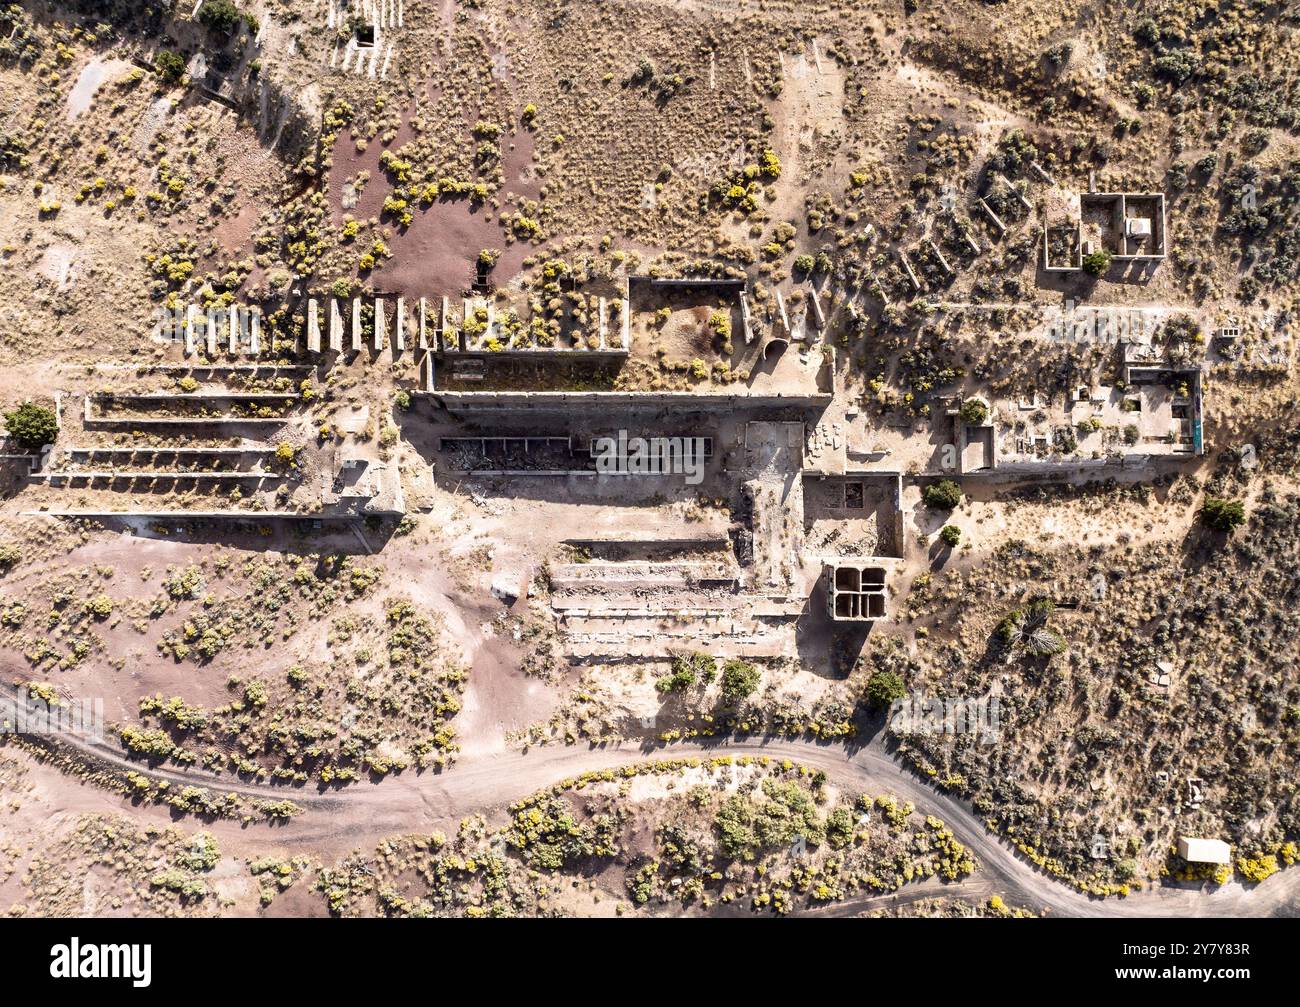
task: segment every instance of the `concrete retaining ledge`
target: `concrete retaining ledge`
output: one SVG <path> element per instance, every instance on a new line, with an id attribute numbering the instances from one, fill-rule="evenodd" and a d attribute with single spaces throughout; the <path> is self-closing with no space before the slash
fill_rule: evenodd
<path id="1" fill-rule="evenodd" d="M 126 369 L 133 371 L 169 373 L 189 373 L 193 372 L 214 373 L 247 373 L 251 374 L 263 372 L 277 373 L 282 372 L 307 373 L 316 370 L 314 365 L 268 363 L 236 364 L 208 363 L 195 362 L 182 364 L 163 364 L 133 365 Z"/>
<path id="2" fill-rule="evenodd" d="M 1037 480 L 1068 480 L 1074 476 L 1099 476 L 1124 474 L 1141 478 L 1144 472 L 1163 464 L 1176 465 L 1196 460 L 1198 456 L 1190 448 L 1182 452 L 1148 453 L 1134 453 L 1115 458 L 1067 460 L 1017 461 L 999 461 L 997 467 L 961 472 L 961 480 L 979 480 L 987 482 L 1025 482 Z M 927 473 L 925 477 L 951 477 L 952 473 Z"/>
<path id="3" fill-rule="evenodd" d="M 481 409 L 490 410 L 565 409 L 588 407 L 696 407 L 701 409 L 723 407 L 760 407 L 764 406 L 825 409 L 832 401 L 832 393 L 784 394 L 662 392 L 476 392 L 421 391 L 416 394 L 432 398 L 449 411 Z"/>
<path id="4" fill-rule="evenodd" d="M 83 428 L 94 429 L 128 426 L 133 428 L 154 427 L 197 426 L 227 426 L 283 424 L 289 422 L 293 417 L 247 418 L 233 416 L 157 417 L 112 416 L 110 417 L 91 417 L 83 420 Z"/>
<path id="5" fill-rule="evenodd" d="M 22 512 L 23 516 L 38 516 L 64 518 L 143 519 L 174 520 L 242 520 L 246 519 L 307 521 L 312 520 L 327 521 L 332 520 L 343 522 L 355 520 L 355 515 L 333 516 L 280 511 L 196 511 L 174 510 L 147 511 L 135 510 L 59 509 L 46 510 L 31 510 Z"/>
<path id="6" fill-rule="evenodd" d="M 280 480 L 289 478 L 281 474 L 265 472 L 234 471 L 230 472 L 159 470 L 88 470 L 84 471 L 61 471 L 34 473 L 29 477 L 36 481 L 52 482 L 67 480 L 114 481 L 118 480 L 213 481 L 259 481 L 271 479 Z"/>
<path id="7" fill-rule="evenodd" d="M 598 599 L 553 599 L 551 606 L 558 616 L 567 622 L 579 620 L 642 621 L 649 619 L 672 618 L 699 620 L 706 619 L 731 620 L 736 613 L 734 608 L 702 606 L 626 607 L 615 603 L 607 605 Z"/>
<path id="8" fill-rule="evenodd" d="M 247 401 L 254 402 L 288 402 L 297 400 L 301 397 L 295 393 L 263 393 L 259 392 L 239 393 L 170 393 L 95 393 L 87 397 L 92 404 L 119 402 L 173 402 L 222 403 Z"/>
<path id="9" fill-rule="evenodd" d="M 705 532 L 693 535 L 680 533 L 662 535 L 650 530 L 641 531 L 633 530 L 618 530 L 595 536 L 571 537 L 563 540 L 564 544 L 575 546 L 625 546 L 648 545 L 667 547 L 698 547 L 709 546 L 726 547 L 730 545 L 730 537 L 724 532 Z"/>
<path id="10" fill-rule="evenodd" d="M 777 658 L 787 655 L 789 648 L 788 640 L 782 639 L 760 641 L 721 636 L 711 640 L 668 637 L 652 643 L 588 643 L 569 638 L 565 648 L 574 660 L 598 660 L 604 663 L 619 663 L 650 660 L 663 661 L 672 649 L 707 649 L 711 643 L 726 648 L 727 653 L 742 658 Z"/>
<path id="11" fill-rule="evenodd" d="M 511 359 L 515 360 L 543 358 L 553 361 L 557 359 L 566 362 L 586 358 L 609 360 L 627 359 L 630 355 L 630 351 L 626 349 L 601 347 L 597 349 L 552 347 L 526 348 L 504 348 L 500 350 L 491 350 L 476 347 L 468 349 L 449 348 L 441 351 L 447 364 L 468 359 L 492 360 L 497 359 Z"/>
<path id="12" fill-rule="evenodd" d="M 446 473 L 466 478 L 517 478 L 540 477 L 549 478 L 590 477 L 602 474 L 594 470 L 516 469 L 448 469 Z"/>
<path id="13" fill-rule="evenodd" d="M 297 395 L 286 393 L 251 393 L 246 395 L 222 394 L 188 396 L 165 393 L 150 393 L 119 395 L 115 393 L 96 393 L 85 397 L 83 401 L 83 427 L 90 429 L 127 424 L 134 427 L 221 424 L 260 424 L 289 422 L 290 416 L 270 417 L 241 417 L 228 414 L 215 416 L 186 413 L 168 416 L 150 413 L 142 416 L 94 415 L 95 405 L 135 402 L 167 402 L 209 404 L 272 402 L 288 405 L 298 399 Z"/>
<path id="14" fill-rule="evenodd" d="M 103 455 L 148 456 L 166 455 L 181 458 L 198 458 L 206 456 L 219 456 L 223 457 L 244 455 L 271 456 L 274 450 L 262 447 L 173 447 L 121 446 L 111 445 L 109 446 L 72 446 L 64 450 L 65 456 L 86 455 L 90 456 Z"/>

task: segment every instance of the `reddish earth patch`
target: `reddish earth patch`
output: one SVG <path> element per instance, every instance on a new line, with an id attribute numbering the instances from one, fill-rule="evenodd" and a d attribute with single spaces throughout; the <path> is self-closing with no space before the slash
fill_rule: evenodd
<path id="1" fill-rule="evenodd" d="M 259 215 L 257 209 L 250 205 L 243 205 L 235 215 L 226 217 L 215 227 L 214 238 L 229 255 L 234 256 L 248 243 Z"/>
<path id="2" fill-rule="evenodd" d="M 475 281 L 475 263 L 481 249 L 497 249 L 503 252 L 493 272 L 493 279 L 497 285 L 504 285 L 521 271 L 523 260 L 536 251 L 532 246 L 517 242 L 506 244 L 503 228 L 494 220 L 488 220 L 483 209 L 472 209 L 466 200 L 440 202 L 415 213 L 415 221 L 406 231 L 396 234 L 390 244 L 394 258 L 370 278 L 376 287 L 394 293 L 430 296 L 451 295 L 469 287 Z"/>
<path id="3" fill-rule="evenodd" d="M 504 286 L 521 272 L 524 259 L 538 252 L 537 246 L 512 240 L 491 207 L 475 207 L 466 199 L 441 200 L 428 207 L 413 205 L 414 222 L 405 231 L 395 231 L 389 243 L 392 259 L 369 277 L 376 288 L 391 293 L 415 296 L 453 296 L 468 289 L 476 278 L 476 261 L 481 250 L 493 248 L 502 252 L 491 278 L 497 286 Z M 406 123 L 389 146 L 373 143 L 360 153 L 345 134 L 336 145 L 329 175 L 329 186 L 334 222 L 341 227 L 345 212 L 360 221 L 379 217 L 391 187 L 379 163 L 383 149 L 397 150 L 414 136 Z M 533 136 L 522 131 L 505 142 L 502 150 L 505 181 L 502 192 L 535 200 L 540 189 L 532 164 Z M 370 181 L 357 196 L 356 205 L 345 211 L 342 206 L 343 187 L 362 170 L 370 172 Z M 511 212 L 504 207 L 501 215 Z"/>
<path id="4" fill-rule="evenodd" d="M 503 173 L 505 179 L 504 192 L 528 199 L 539 199 L 541 188 L 533 158 L 535 147 L 534 135 L 530 131 L 522 130 L 508 138 L 502 149 Z"/>

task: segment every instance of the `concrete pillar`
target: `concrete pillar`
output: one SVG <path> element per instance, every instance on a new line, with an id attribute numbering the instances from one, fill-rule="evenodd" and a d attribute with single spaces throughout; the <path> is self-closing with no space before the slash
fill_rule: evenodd
<path id="1" fill-rule="evenodd" d="M 929 247 L 938 260 L 945 272 L 951 275 L 955 275 L 954 271 L 935 242 L 931 239 L 927 239 L 927 243 Z"/>
<path id="2" fill-rule="evenodd" d="M 195 350 L 196 305 L 191 303 L 186 306 L 186 312 L 184 326 L 184 352 L 186 356 L 192 356 Z"/>
<path id="3" fill-rule="evenodd" d="M 307 343 L 309 352 L 319 353 L 321 349 L 321 337 L 317 301 L 309 298 L 307 317 Z"/>
<path id="4" fill-rule="evenodd" d="M 352 304 L 351 329 L 351 348 L 353 352 L 359 352 L 363 349 L 362 340 L 361 308 L 362 303 L 360 298 L 354 298 Z"/>
<path id="5" fill-rule="evenodd" d="M 395 351 L 400 352 L 405 351 L 407 320 L 405 310 L 404 297 L 397 297 L 394 337 Z"/>
<path id="6" fill-rule="evenodd" d="M 374 310 L 373 347 L 376 352 L 381 352 L 385 349 L 387 324 L 384 301 L 382 297 L 375 297 Z"/>
<path id="7" fill-rule="evenodd" d="M 621 348 L 626 351 L 630 351 L 630 298 L 626 296 L 622 299 L 621 306 Z"/>
<path id="8" fill-rule="evenodd" d="M 992 209 L 983 197 L 978 198 L 978 204 L 984 211 L 990 220 L 1000 232 L 1005 232 L 1006 226 Z"/>
<path id="9" fill-rule="evenodd" d="M 425 298 L 421 297 L 419 301 L 418 336 L 418 347 L 423 350 L 427 350 L 429 346 L 427 334 L 427 303 Z"/>
<path id="10" fill-rule="evenodd" d="M 1033 207 L 1025 197 L 1020 192 L 1018 188 L 1003 174 L 999 173 L 997 177 L 1001 179 L 1013 195 L 1026 211 L 1032 211 Z"/>
<path id="11" fill-rule="evenodd" d="M 899 259 L 907 275 L 913 286 L 914 290 L 918 291 L 921 289 L 921 285 L 914 271 L 906 254 L 900 250 L 898 254 Z"/>
<path id="12" fill-rule="evenodd" d="M 330 304 L 329 349 L 333 352 L 342 352 L 343 321 L 337 298 L 331 298 Z"/>
<path id="13" fill-rule="evenodd" d="M 215 309 L 209 308 L 206 313 L 206 326 L 205 333 L 207 354 L 211 357 L 217 356 L 217 328 L 216 313 Z"/>
<path id="14" fill-rule="evenodd" d="M 1051 175 L 1046 172 L 1036 161 L 1031 159 L 1028 163 L 1032 170 L 1045 182 L 1052 185 L 1056 184 Z"/>
<path id="15" fill-rule="evenodd" d="M 607 334 L 607 307 L 606 298 L 602 296 L 598 298 L 598 324 L 599 346 L 602 350 L 606 348 Z"/>
<path id="16" fill-rule="evenodd" d="M 241 310 L 238 305 L 231 305 L 227 319 L 227 337 L 228 349 L 231 354 L 238 354 L 241 341 Z"/>
<path id="17" fill-rule="evenodd" d="M 249 353 L 257 356 L 260 352 L 260 340 L 261 316 L 260 309 L 250 309 L 249 314 L 250 331 L 249 338 Z"/>

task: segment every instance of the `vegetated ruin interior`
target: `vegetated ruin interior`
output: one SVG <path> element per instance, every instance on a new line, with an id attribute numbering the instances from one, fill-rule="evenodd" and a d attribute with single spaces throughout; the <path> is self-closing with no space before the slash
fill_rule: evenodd
<path id="1" fill-rule="evenodd" d="M 1287 4 L 1158 0 L 1134 8 L 1061 2 L 704 0 L 59 0 L 0 6 L 0 664 L 5 672 L 0 737 L 0 912 L 15 916 L 583 916 L 797 914 L 969 916 L 1293 913 L 1300 825 L 1296 565 L 1300 560 L 1300 440 L 1294 334 L 1300 275 L 1300 16 Z"/>

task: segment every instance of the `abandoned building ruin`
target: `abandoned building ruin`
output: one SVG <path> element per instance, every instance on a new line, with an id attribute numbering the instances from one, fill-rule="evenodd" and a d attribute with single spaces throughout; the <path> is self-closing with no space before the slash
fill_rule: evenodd
<path id="1" fill-rule="evenodd" d="M 1082 384 L 1068 391 L 1061 399 L 1048 401 L 1036 392 L 988 413 L 986 421 L 972 424 L 962 417 L 959 400 L 953 398 L 945 412 L 951 423 L 957 475 L 1029 475 L 1050 473 L 1053 469 L 1080 471 L 1142 465 L 1203 455 L 1205 448 L 1203 425 L 1203 385 L 1201 367 L 1169 361 L 1148 345 L 1122 341 L 1117 347 L 1121 380 L 1114 385 Z"/>
<path id="2" fill-rule="evenodd" d="M 1114 262 L 1153 267 L 1167 257 L 1165 197 L 1163 193 L 1117 192 L 1087 192 L 1071 198 L 1077 205 L 1076 219 L 1070 224 L 1061 224 L 1046 220 L 1043 226 L 1043 269 L 1049 273 L 1074 273 L 1084 269 L 1084 259 L 1095 252 L 1106 251 Z"/>
<path id="3" fill-rule="evenodd" d="M 827 609 L 831 619 L 838 621 L 869 621 L 884 618 L 886 614 L 885 568 L 860 562 L 839 561 L 825 564 L 825 572 L 827 584 Z"/>

